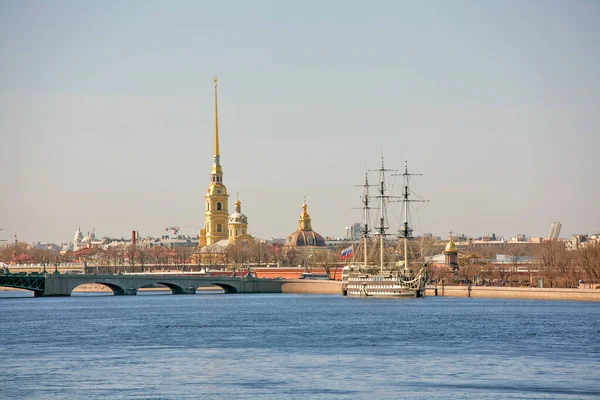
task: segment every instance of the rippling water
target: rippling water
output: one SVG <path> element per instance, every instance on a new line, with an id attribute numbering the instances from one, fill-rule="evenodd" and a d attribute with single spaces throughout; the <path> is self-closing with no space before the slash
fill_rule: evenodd
<path id="1" fill-rule="evenodd" d="M 268 295 L 242 295 L 200 294 L 192 296 L 149 295 L 127 296 L 78 295 L 70 298 L 15 298 L 16 292 L 0 292 L 0 397 L 8 399 L 32 398 L 57 399 L 173 399 L 218 398 L 253 399 L 312 398 L 345 399 L 403 398 L 412 399 L 565 399 L 600 398 L 600 303 L 427 297 L 423 299 L 365 299 L 334 296 L 278 294 Z"/>

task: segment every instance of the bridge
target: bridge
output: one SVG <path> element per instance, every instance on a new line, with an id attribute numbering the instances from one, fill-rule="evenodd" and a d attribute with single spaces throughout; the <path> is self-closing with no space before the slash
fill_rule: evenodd
<path id="1" fill-rule="evenodd" d="M 6 273 L 0 275 L 0 286 L 24 289 L 33 291 L 35 297 L 56 296 L 70 296 L 72 292 L 77 286 L 95 283 L 104 285 L 110 288 L 114 295 L 136 295 L 139 288 L 157 285 L 162 285 L 170 289 L 172 294 L 195 294 L 197 289 L 201 287 L 213 287 L 217 286 L 223 289 L 225 293 L 282 293 L 282 287 L 287 280 L 277 279 L 255 278 L 251 276 L 241 277 L 182 275 L 158 275 L 154 274 L 142 275 L 102 275 L 80 274 L 76 275 L 60 274 L 16 274 Z"/>

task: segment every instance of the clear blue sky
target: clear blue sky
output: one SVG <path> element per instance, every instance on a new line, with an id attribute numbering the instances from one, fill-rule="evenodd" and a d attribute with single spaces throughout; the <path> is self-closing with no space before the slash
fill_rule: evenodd
<path id="1" fill-rule="evenodd" d="M 302 200 L 306 196 L 314 228 L 323 235 L 342 236 L 344 226 L 359 220 L 360 188 L 366 164 L 375 169 L 383 152 L 389 166 L 401 168 L 406 148 L 411 167 L 425 175 L 418 180 L 418 190 L 431 202 L 418 209 L 418 230 L 445 236 L 448 230 L 477 236 L 494 232 L 507 238 L 518 233 L 546 236 L 552 221 L 563 222 L 563 236 L 600 228 L 598 160 L 600 145 L 600 3 L 596 1 L 391 1 L 387 2 L 307 1 L 301 2 L 227 1 L 4 1 L 0 2 L 0 171 L 1 177 L 0 238 L 11 239 L 15 231 L 23 241 L 70 241 L 79 221 L 84 232 L 95 228 L 98 235 L 125 236 L 134 229 L 144 236 L 161 234 L 168 225 L 186 226 L 183 232 L 193 234 L 204 221 L 204 195 L 209 179 L 212 151 L 212 75 L 219 75 L 221 153 L 225 183 L 233 198 L 238 191 L 253 234 L 263 238 L 283 237 L 295 230 Z"/>

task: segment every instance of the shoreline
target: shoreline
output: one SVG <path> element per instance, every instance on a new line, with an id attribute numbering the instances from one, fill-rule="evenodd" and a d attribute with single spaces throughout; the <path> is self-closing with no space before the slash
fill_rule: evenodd
<path id="1" fill-rule="evenodd" d="M 596 289 L 562 288 L 508 287 L 472 286 L 439 286 L 427 286 L 425 290 L 425 295 L 433 297 L 437 296 L 452 297 L 491 298 L 518 299 L 543 300 L 593 301 L 600 302 L 600 290 Z"/>
<path id="2" fill-rule="evenodd" d="M 540 288 L 518 287 L 462 286 L 426 286 L 425 297 L 437 297 L 493 298 L 514 299 L 547 300 L 582 301 L 600 302 L 600 290 L 596 289 L 562 288 Z M 296 280 L 291 280 L 282 285 L 282 293 L 323 294 L 341 295 L 341 282 L 337 281 L 307 282 L 300 282 Z M 109 293 L 113 291 L 103 284 L 85 284 L 77 287 L 73 292 L 78 293 L 94 292 L 99 293 Z M 158 287 L 156 288 L 140 288 L 139 292 L 169 291 L 168 287 Z M 196 291 L 223 291 L 219 286 L 212 287 L 199 287 Z M 0 292 L 9 291 L 22 291 L 29 292 L 29 290 L 6 287 L 0 287 Z"/>

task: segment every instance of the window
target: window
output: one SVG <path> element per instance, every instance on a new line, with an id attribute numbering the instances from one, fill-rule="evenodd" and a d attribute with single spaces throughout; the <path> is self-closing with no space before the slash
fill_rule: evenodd
<path id="1" fill-rule="evenodd" d="M 217 224 L 217 232 L 220 232 L 218 233 L 222 232 L 222 224 Z"/>
<path id="2" fill-rule="evenodd" d="M 246 234 L 246 230 L 245 229 L 242 231 L 244 235 Z"/>
<path id="3" fill-rule="evenodd" d="M 218 202 L 217 205 L 217 210 L 222 210 L 222 206 L 221 202 Z"/>
<path id="4" fill-rule="evenodd" d="M 236 230 L 236 237 L 239 236 L 239 229 L 236 228 L 235 232 Z"/>

